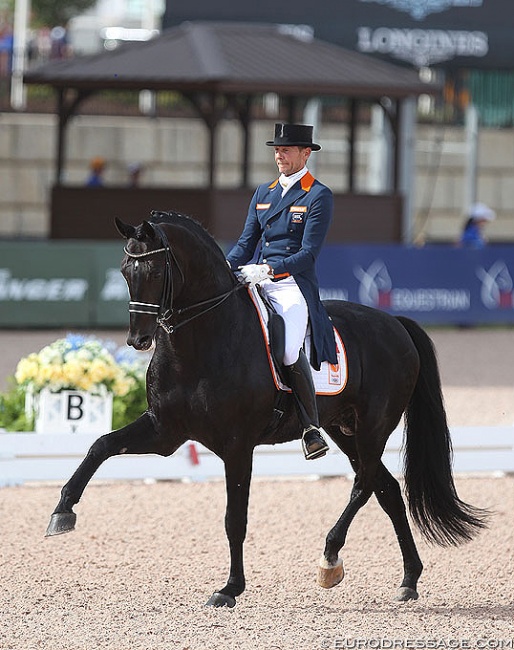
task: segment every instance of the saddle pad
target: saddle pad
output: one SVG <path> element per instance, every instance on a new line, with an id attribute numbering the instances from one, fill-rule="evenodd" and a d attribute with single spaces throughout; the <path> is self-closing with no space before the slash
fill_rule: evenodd
<path id="1" fill-rule="evenodd" d="M 336 343 L 336 348 L 338 359 L 338 364 L 331 364 L 326 361 L 322 362 L 319 372 L 311 367 L 312 376 L 317 395 L 335 395 L 343 391 L 347 381 L 347 360 L 345 348 L 339 333 L 334 326 L 333 330 Z M 247 287 L 248 291 L 257 311 L 266 345 L 270 367 L 274 381 L 278 389 L 284 391 L 291 392 L 291 388 L 282 383 L 271 356 L 269 339 L 268 322 L 269 318 L 267 309 L 260 295 L 255 287 Z M 304 347 L 306 355 L 309 359 L 311 341 L 310 332 L 306 337 Z"/>

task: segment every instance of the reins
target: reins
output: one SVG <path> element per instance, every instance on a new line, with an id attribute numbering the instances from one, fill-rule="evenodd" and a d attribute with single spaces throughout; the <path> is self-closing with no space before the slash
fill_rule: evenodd
<path id="1" fill-rule="evenodd" d="M 132 253 L 124 246 L 124 252 L 127 256 L 136 260 L 160 253 L 165 253 L 165 269 L 163 290 L 160 304 L 149 303 L 138 301 L 129 301 L 129 313 L 134 313 L 155 315 L 157 323 L 170 335 L 185 325 L 219 306 L 232 295 L 244 286 L 238 283 L 228 291 L 220 295 L 177 309 L 173 308 L 174 293 L 172 264 L 173 260 L 181 276 L 183 283 L 185 280 L 183 272 L 164 232 L 158 225 L 153 224 L 154 229 L 159 233 L 163 247 L 140 253 Z M 173 325 L 167 322 L 174 316 L 178 316 L 206 305 L 211 305 L 194 315 Z"/>

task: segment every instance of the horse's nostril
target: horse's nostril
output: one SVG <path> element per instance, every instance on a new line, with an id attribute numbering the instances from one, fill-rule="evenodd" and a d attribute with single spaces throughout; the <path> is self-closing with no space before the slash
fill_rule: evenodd
<path id="1" fill-rule="evenodd" d="M 149 336 L 143 336 L 138 341 L 140 350 L 148 350 L 151 346 L 152 342 L 152 338 Z"/>
<path id="2" fill-rule="evenodd" d="M 135 336 L 130 334 L 127 338 L 127 344 L 133 347 L 137 350 L 147 350 L 151 347 L 152 343 L 152 337 L 147 335 L 143 336 Z"/>

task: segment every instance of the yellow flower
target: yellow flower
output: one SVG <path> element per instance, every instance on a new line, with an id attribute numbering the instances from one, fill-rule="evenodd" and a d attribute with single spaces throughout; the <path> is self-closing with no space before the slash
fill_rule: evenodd
<path id="1" fill-rule="evenodd" d="M 119 376 L 115 381 L 113 387 L 113 393 L 117 396 L 125 396 L 135 385 L 135 380 L 129 377 Z"/>
<path id="2" fill-rule="evenodd" d="M 114 377 L 116 370 L 115 368 L 111 367 L 103 360 L 97 358 L 92 361 L 89 367 L 88 372 L 91 379 L 94 383 L 100 383 L 104 381 L 112 379 Z"/>
<path id="3" fill-rule="evenodd" d="M 37 359 L 37 354 L 31 353 L 28 357 L 20 359 L 15 374 L 16 383 L 21 384 L 28 381 L 32 381 L 38 376 L 39 366 Z"/>
<path id="4" fill-rule="evenodd" d="M 81 380 L 85 373 L 87 369 L 87 365 L 79 362 L 78 360 L 74 360 L 74 361 L 66 363 L 63 367 L 63 375 L 66 386 L 67 385 L 73 386 L 78 384 Z"/>

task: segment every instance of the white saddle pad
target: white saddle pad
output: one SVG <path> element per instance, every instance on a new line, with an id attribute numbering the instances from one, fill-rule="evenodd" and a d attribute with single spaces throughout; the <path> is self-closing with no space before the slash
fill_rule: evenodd
<path id="1" fill-rule="evenodd" d="M 332 364 L 326 361 L 322 362 L 319 372 L 311 367 L 314 384 L 317 395 L 335 395 L 343 391 L 347 381 L 347 358 L 345 348 L 339 333 L 333 328 L 338 359 L 338 364 Z M 274 381 L 278 389 L 291 392 L 291 389 L 282 382 L 273 362 L 270 351 L 268 324 L 268 311 L 260 295 L 255 287 L 248 287 L 249 294 L 256 308 L 261 324 L 261 326 L 266 344 L 270 366 Z M 304 347 L 307 358 L 309 358 L 311 341 L 310 328 L 306 337 Z"/>

